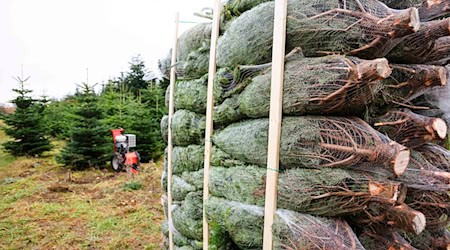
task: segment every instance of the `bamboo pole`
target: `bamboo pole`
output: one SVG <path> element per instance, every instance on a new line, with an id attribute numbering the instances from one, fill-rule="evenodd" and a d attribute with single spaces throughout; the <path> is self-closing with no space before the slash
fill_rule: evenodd
<path id="1" fill-rule="evenodd" d="M 211 138 L 213 130 L 213 116 L 214 98 L 213 94 L 214 86 L 214 78 L 216 71 L 216 52 L 217 42 L 219 34 L 219 30 L 221 7 L 221 0 L 214 0 L 214 8 L 212 26 L 209 67 L 208 76 L 207 104 L 206 117 L 205 141 L 204 162 L 204 170 L 203 203 L 203 249 L 209 249 L 209 227 L 206 216 L 206 208 L 205 206 L 206 202 L 209 198 L 209 174 L 211 158 L 211 151 L 212 145 Z"/>
<path id="2" fill-rule="evenodd" d="M 263 250 L 271 250 L 273 247 L 273 242 L 272 227 L 277 205 L 277 189 L 279 162 L 279 154 L 281 131 L 282 107 L 283 84 L 284 78 L 284 68 L 285 48 L 286 30 L 287 0 L 275 0 L 274 30 L 273 37 L 272 65 L 271 88 L 269 122 L 268 154 L 267 165 L 267 177 L 265 199 L 264 235 L 263 242 Z"/>
<path id="3" fill-rule="evenodd" d="M 170 225 L 172 222 L 172 215 L 171 211 L 172 199 L 172 194 L 171 190 L 172 186 L 172 153 L 173 149 L 172 138 L 172 131 L 171 127 L 172 123 L 172 118 L 174 111 L 174 87 L 176 79 L 176 53 L 178 45 L 178 35 L 179 15 L 178 11 L 175 16 L 175 26 L 174 41 L 172 49 L 171 69 L 170 76 L 169 103 L 168 126 L 168 140 L 167 167 L 168 165 L 167 174 L 167 186 L 168 208 L 169 234 L 169 249 L 172 250 L 174 249 L 173 236 L 173 229 Z"/>

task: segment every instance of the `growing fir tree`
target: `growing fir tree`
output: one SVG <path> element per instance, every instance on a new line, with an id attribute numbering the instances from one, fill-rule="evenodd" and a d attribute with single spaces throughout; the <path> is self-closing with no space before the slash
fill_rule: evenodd
<path id="1" fill-rule="evenodd" d="M 63 140 L 67 140 L 70 136 L 70 130 L 73 126 L 74 116 L 74 110 L 77 104 L 77 98 L 74 96 L 67 96 L 60 100 L 51 100 L 46 107 L 44 115 L 45 119 L 45 123 L 49 132 L 52 137 L 57 138 Z"/>
<path id="2" fill-rule="evenodd" d="M 127 72 L 126 76 L 121 79 L 126 88 L 127 88 L 136 96 L 138 95 L 140 90 L 142 89 L 146 89 L 147 88 L 149 84 L 148 83 L 144 78 L 146 74 L 145 64 L 141 57 L 139 55 L 134 57 L 133 57 L 130 63 L 130 72 Z"/>
<path id="3" fill-rule="evenodd" d="M 9 126 L 3 128 L 7 135 L 14 139 L 4 144 L 4 148 L 10 153 L 17 156 L 38 156 L 51 149 L 51 145 L 47 135 L 47 130 L 44 125 L 43 114 L 45 107 L 44 103 L 39 100 L 33 98 L 29 95 L 33 92 L 25 88 L 25 84 L 29 77 L 24 80 L 23 76 L 15 78 L 19 84 L 19 88 L 12 90 L 19 95 L 11 102 L 15 104 L 16 108 L 14 113 L 4 117 L 5 123 Z"/>
<path id="4" fill-rule="evenodd" d="M 70 139 L 66 146 L 62 151 L 59 160 L 67 166 L 70 166 L 75 169 L 81 170 L 92 167 L 100 167 L 104 165 L 107 159 L 107 154 L 110 144 L 108 140 L 109 132 L 101 123 L 102 116 L 102 112 L 98 105 L 98 97 L 91 86 L 83 83 L 78 99 L 78 104 L 75 110 L 74 122 L 70 132 Z"/>
<path id="5" fill-rule="evenodd" d="M 100 97 L 99 105 L 103 112 L 104 116 L 102 120 L 102 124 L 108 128 L 109 130 L 114 129 L 121 127 L 126 129 L 130 127 L 130 124 L 136 120 L 136 117 L 132 116 L 132 110 L 137 106 L 137 102 L 135 96 L 129 92 L 124 91 L 120 90 L 116 90 L 110 86 L 105 89 Z"/>
<path id="6" fill-rule="evenodd" d="M 165 91 L 157 84 L 151 82 L 149 87 L 141 91 L 139 112 L 145 114 L 146 120 L 137 121 L 132 126 L 135 131 L 145 131 L 145 133 L 142 132 L 141 139 L 137 136 L 138 147 L 141 147 L 142 152 L 147 152 L 147 158 L 144 154 L 142 158 L 145 160 L 152 159 L 156 159 L 160 157 L 166 145 L 161 135 L 160 123 L 161 119 L 167 111 L 164 102 L 163 94 Z M 139 146 L 142 142 L 143 145 Z"/>

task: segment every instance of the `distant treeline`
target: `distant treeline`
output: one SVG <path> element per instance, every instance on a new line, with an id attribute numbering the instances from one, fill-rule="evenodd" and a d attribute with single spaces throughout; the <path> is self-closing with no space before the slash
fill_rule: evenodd
<path id="1" fill-rule="evenodd" d="M 12 114 L 2 116 L 8 126 L 5 130 L 8 135 L 14 139 L 4 145 L 5 149 L 15 155 L 40 155 L 51 148 L 47 146 L 51 138 L 67 141 L 67 145 L 57 158 L 63 164 L 80 169 L 88 167 L 104 167 L 112 152 L 113 144 L 110 130 L 122 127 L 126 133 L 136 134 L 137 140 L 137 150 L 140 154 L 143 162 L 160 157 L 164 149 L 165 145 L 161 138 L 159 121 L 166 111 L 164 103 L 164 94 L 167 83 L 155 80 L 143 80 L 150 73 L 146 71 L 144 61 L 139 57 L 133 57 L 128 72 L 122 72 L 120 77 L 108 81 L 99 92 L 94 91 L 95 85 L 90 85 L 86 83 L 78 84 L 75 94 L 65 96 L 60 100 L 50 100 L 44 97 L 38 99 L 30 97 L 31 91 L 24 88 L 26 79 L 17 78 L 20 88 L 12 90 L 18 94 L 12 102 L 18 109 Z M 33 136 L 36 132 L 35 141 L 28 142 L 22 138 Z M 33 121 L 29 120 L 32 115 L 36 119 Z"/>

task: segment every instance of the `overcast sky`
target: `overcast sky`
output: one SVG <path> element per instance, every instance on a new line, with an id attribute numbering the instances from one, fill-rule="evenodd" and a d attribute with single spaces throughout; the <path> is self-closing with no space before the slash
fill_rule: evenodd
<path id="1" fill-rule="evenodd" d="M 204 7 L 213 6 L 213 0 L 53 0 L 0 0 L 0 102 L 6 102 L 15 97 L 11 89 L 18 85 L 11 76 L 20 76 L 22 64 L 25 76 L 31 76 L 28 87 L 33 90 L 35 95 L 41 95 L 45 92 L 47 96 L 59 98 L 75 91 L 75 83 L 86 82 L 86 68 L 89 68 L 89 83 L 103 82 L 113 77 L 119 76 L 121 71 L 126 71 L 132 56 L 141 54 L 148 68 L 156 68 L 157 60 L 166 55 L 173 42 L 175 12 L 180 11 L 180 20 L 193 21 L 208 21 L 194 17 L 193 12 L 199 12 Z M 180 32 L 191 27 L 195 24 L 180 24 Z"/>

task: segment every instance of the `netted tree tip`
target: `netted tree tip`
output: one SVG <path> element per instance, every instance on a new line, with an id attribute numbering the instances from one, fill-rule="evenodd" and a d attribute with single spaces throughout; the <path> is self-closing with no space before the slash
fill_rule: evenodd
<path id="1" fill-rule="evenodd" d="M 400 151 L 395 159 L 394 164 L 394 173 L 398 176 L 402 175 L 405 172 L 410 160 L 410 151 L 407 149 Z"/>

